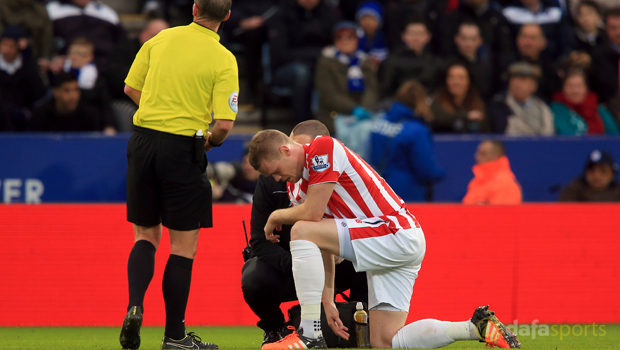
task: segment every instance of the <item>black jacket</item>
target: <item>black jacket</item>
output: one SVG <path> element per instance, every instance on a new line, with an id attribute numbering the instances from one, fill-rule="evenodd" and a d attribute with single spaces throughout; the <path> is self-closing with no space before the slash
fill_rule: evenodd
<path id="1" fill-rule="evenodd" d="M 124 82 L 135 59 L 135 58 L 141 47 L 139 39 L 134 39 L 125 41 L 118 45 L 116 49 L 111 53 L 109 62 L 105 72 L 105 79 L 107 83 L 110 98 L 114 100 L 125 100 L 131 103 L 131 100 L 124 92 L 125 83 Z"/>
<path id="2" fill-rule="evenodd" d="M 613 180 L 605 191 L 593 191 L 588 185 L 585 179 L 585 174 L 575 179 L 565 188 L 561 192 L 558 200 L 561 202 L 620 202 L 620 182 Z"/>
<path id="3" fill-rule="evenodd" d="M 270 50 L 271 54 L 271 69 L 276 69 L 288 63 L 297 62 L 303 63 L 313 68 L 324 47 L 333 43 L 332 29 L 338 20 L 333 9 L 322 0 L 312 11 L 307 11 L 294 1 L 290 1 L 288 5 L 282 7 L 268 24 Z"/>
<path id="4" fill-rule="evenodd" d="M 416 79 L 425 87 L 427 91 L 432 91 L 437 87 L 441 71 L 443 68 L 443 64 L 440 58 L 425 50 L 423 54 L 419 56 L 413 51 L 407 48 L 402 48 L 392 53 L 382 62 L 378 76 L 380 80 L 379 81 L 382 97 L 392 97 L 404 81 L 412 79 Z"/>
<path id="5" fill-rule="evenodd" d="M 74 112 L 64 115 L 57 112 L 55 99 L 52 97 L 40 106 L 34 109 L 30 127 L 30 130 L 35 131 L 62 132 L 97 131 L 101 130 L 102 119 L 97 107 L 87 104 L 82 98 Z"/>
<path id="6" fill-rule="evenodd" d="M 38 67 L 34 59 L 25 60 L 21 68 L 11 75 L 0 69 L 0 107 L 3 111 L 7 119 L 6 128 L 17 131 L 23 130 L 26 125 L 17 121 L 26 120 L 30 114 L 30 111 L 36 101 L 40 99 L 45 95 L 46 91 L 43 81 L 39 73 Z"/>
<path id="7" fill-rule="evenodd" d="M 250 244 L 253 249 L 253 256 L 267 263 L 284 276 L 288 276 L 292 278 L 292 260 L 290 250 L 290 225 L 284 225 L 279 233 L 280 237 L 280 242 L 275 244 L 267 240 L 265 236 L 264 228 L 271 213 L 276 210 L 291 207 L 287 191 L 286 183 L 282 182 L 277 182 L 271 177 L 265 177 L 260 175 L 254 194 L 251 217 L 251 235 Z"/>
<path id="8" fill-rule="evenodd" d="M 576 44 L 576 50 L 584 51 L 591 56 L 595 49 L 600 46 L 605 45 L 608 41 L 608 39 L 605 30 L 600 29 L 598 34 L 594 42 L 587 41 L 586 35 L 578 29 L 574 27 L 573 34 L 573 39 Z"/>
<path id="9" fill-rule="evenodd" d="M 599 101 L 604 103 L 613 98 L 618 96 L 618 82 L 620 53 L 612 48 L 611 43 L 607 43 L 598 47 L 593 51 L 592 58 L 592 67 L 595 67 L 594 72 L 595 75 L 593 84 L 594 90 L 599 97 Z"/>

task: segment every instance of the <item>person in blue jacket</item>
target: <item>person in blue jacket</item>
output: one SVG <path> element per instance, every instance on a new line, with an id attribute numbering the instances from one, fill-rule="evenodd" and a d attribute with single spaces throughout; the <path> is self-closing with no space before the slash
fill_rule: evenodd
<path id="1" fill-rule="evenodd" d="M 437 163 L 433 148 L 432 133 L 425 123 L 433 117 L 426 100 L 428 96 L 421 84 L 414 80 L 404 82 L 396 93 L 395 100 L 391 108 L 384 117 L 376 121 L 371 134 L 370 162 L 382 175 L 395 192 L 406 202 L 417 202 L 430 201 L 432 196 L 432 185 L 442 179 L 445 175 L 444 171 Z"/>

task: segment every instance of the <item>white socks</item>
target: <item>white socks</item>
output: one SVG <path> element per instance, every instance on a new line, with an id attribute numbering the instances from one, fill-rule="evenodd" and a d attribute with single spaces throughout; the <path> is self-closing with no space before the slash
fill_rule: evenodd
<path id="1" fill-rule="evenodd" d="M 474 326 L 471 321 L 457 322 L 453 322 L 441 321 L 433 319 L 424 319 L 407 325 L 398 331 L 392 340 L 392 348 L 397 349 L 422 348 L 437 348 L 446 346 L 458 340 L 479 340 Z"/>
<path id="2" fill-rule="evenodd" d="M 456 341 L 461 340 L 479 340 L 478 334 L 475 326 L 469 319 L 468 321 L 458 322 L 453 322 L 441 321 L 446 324 L 446 329 L 447 335 L 451 338 Z"/>
<path id="3" fill-rule="evenodd" d="M 300 329 L 302 329 L 304 337 L 317 338 L 321 335 L 320 310 L 321 300 L 325 279 L 325 274 L 321 252 L 317 245 L 309 241 L 302 240 L 290 241 L 290 248 L 292 256 L 292 267 L 297 296 L 301 306 L 301 318 Z"/>

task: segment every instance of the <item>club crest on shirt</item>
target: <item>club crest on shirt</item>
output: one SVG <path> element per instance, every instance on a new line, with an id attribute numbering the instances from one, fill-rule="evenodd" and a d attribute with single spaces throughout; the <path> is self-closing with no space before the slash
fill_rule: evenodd
<path id="1" fill-rule="evenodd" d="M 330 155 L 327 154 L 323 155 L 315 155 L 312 159 L 312 169 L 317 172 L 322 172 L 329 168 L 330 166 L 329 160 L 329 156 Z"/>

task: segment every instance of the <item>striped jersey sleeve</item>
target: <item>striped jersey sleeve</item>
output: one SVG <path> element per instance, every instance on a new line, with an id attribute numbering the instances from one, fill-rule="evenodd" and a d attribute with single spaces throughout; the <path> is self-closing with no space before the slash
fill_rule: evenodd
<path id="1" fill-rule="evenodd" d="M 305 191 L 297 191 L 296 194 L 303 192 L 303 200 L 307 191 L 307 186 L 304 187 L 303 181 L 307 181 L 308 186 L 330 182 L 337 182 L 325 211 L 326 217 L 349 218 L 363 218 L 380 217 L 388 215 L 396 215 L 406 209 L 402 200 L 391 188 L 380 175 L 375 172 L 366 162 L 336 139 L 324 136 L 315 139 L 306 149 L 306 167 L 303 172 L 308 171 L 308 180 L 302 179 L 301 189 L 305 187 Z"/>

